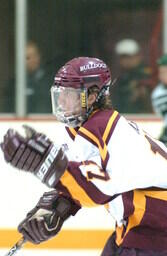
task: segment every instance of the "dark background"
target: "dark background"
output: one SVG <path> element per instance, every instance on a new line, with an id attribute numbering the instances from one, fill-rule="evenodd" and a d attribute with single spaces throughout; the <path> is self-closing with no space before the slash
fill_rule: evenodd
<path id="1" fill-rule="evenodd" d="M 77 56 L 92 56 L 101 58 L 111 67 L 113 76 L 117 76 L 117 61 L 114 51 L 114 47 L 117 41 L 124 38 L 132 38 L 137 40 L 142 46 L 144 58 L 146 63 L 150 64 L 150 43 L 154 30 L 157 25 L 161 8 L 162 2 L 155 0 L 79 0 L 28 0 L 28 30 L 28 39 L 37 42 L 42 53 L 42 58 L 45 65 L 50 67 L 56 72 L 59 67 L 66 61 Z M 1 0 L 0 3 L 0 89 L 0 98 L 3 97 L 4 86 L 7 80 L 14 77 L 15 67 L 15 1 L 11 0 Z M 162 53 L 162 30 L 162 26 L 157 38 L 158 44 L 158 54 Z"/>

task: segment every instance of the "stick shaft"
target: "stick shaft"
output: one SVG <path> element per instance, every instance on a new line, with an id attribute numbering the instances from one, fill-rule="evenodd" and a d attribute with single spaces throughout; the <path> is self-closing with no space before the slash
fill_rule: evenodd
<path id="1" fill-rule="evenodd" d="M 22 248 L 22 247 L 26 241 L 26 240 L 23 236 L 9 251 L 6 255 L 5 253 L 5 256 L 12 256 L 16 253 L 17 253 L 18 250 Z"/>

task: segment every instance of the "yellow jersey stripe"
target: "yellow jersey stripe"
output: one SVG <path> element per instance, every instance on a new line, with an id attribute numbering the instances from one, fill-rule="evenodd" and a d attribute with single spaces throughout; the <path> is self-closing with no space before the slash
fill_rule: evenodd
<path id="1" fill-rule="evenodd" d="M 77 133 L 75 129 L 71 127 L 68 128 L 70 132 L 71 132 L 74 137 L 75 137 Z"/>
<path id="2" fill-rule="evenodd" d="M 115 110 L 109 120 L 105 130 L 102 138 L 104 143 L 104 147 L 102 147 L 100 143 L 98 138 L 92 133 L 90 131 L 83 127 L 82 127 L 78 130 L 80 131 L 88 137 L 93 141 L 95 142 L 99 149 L 102 160 L 105 161 L 107 154 L 107 148 L 106 143 L 105 143 L 109 133 L 111 129 L 114 122 L 118 115 L 118 112 L 116 111 Z"/>
<path id="3" fill-rule="evenodd" d="M 146 209 L 146 196 L 153 198 L 154 198 L 167 201 L 167 192 L 165 191 L 150 191 L 144 190 L 146 191 L 138 190 L 134 190 L 133 197 L 134 212 L 133 213 L 129 218 L 128 221 L 128 225 L 125 233 L 123 237 L 122 236 L 123 229 L 121 228 L 117 228 L 117 240 L 116 238 L 117 245 L 120 245 L 125 237 L 129 231 L 131 229 L 139 225 L 145 213 Z"/>
<path id="4" fill-rule="evenodd" d="M 129 221 L 127 229 L 125 235 L 127 234 L 130 229 L 140 224 L 141 221 L 145 213 L 146 207 L 146 196 L 162 200 L 166 200 L 167 202 L 167 192 L 165 191 L 145 191 L 135 190 L 134 192 L 134 196 L 133 203 L 135 210 L 133 215 L 129 217 Z"/>
<path id="5" fill-rule="evenodd" d="M 105 131 L 103 135 L 103 141 L 106 142 L 106 140 L 111 129 L 114 122 L 118 115 L 118 113 L 119 112 L 115 111 L 114 112 L 110 118 L 106 127 Z"/>
<path id="6" fill-rule="evenodd" d="M 79 185 L 71 174 L 70 174 L 67 169 L 63 175 L 60 180 L 63 186 L 67 187 L 69 191 L 73 198 L 78 200 L 78 197 L 82 206 L 83 206 L 89 207 L 98 206 L 86 193 L 84 189 Z"/>
<path id="7" fill-rule="evenodd" d="M 99 149 L 100 153 L 101 156 L 103 161 L 105 160 L 107 153 L 107 149 L 106 144 L 104 144 L 104 148 L 102 148 L 98 139 L 95 135 L 86 129 L 82 127 L 78 130 L 80 131 L 88 137 L 93 141 L 95 142 Z"/>

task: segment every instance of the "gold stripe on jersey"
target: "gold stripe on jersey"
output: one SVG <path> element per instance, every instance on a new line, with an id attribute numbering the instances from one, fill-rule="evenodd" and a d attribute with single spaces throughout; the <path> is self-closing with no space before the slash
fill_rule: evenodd
<path id="1" fill-rule="evenodd" d="M 62 185 L 68 188 L 68 190 L 74 199 L 75 199 L 79 200 L 81 205 L 87 207 L 99 206 L 87 195 L 87 194 L 84 190 L 76 181 L 72 175 L 66 170 L 62 177 L 61 176 L 61 181 Z"/>
<path id="2" fill-rule="evenodd" d="M 121 244 L 123 240 L 123 236 L 122 235 L 124 230 L 124 226 L 122 225 L 121 227 L 117 226 L 116 229 L 116 244 L 119 245 Z"/>
<path id="3" fill-rule="evenodd" d="M 80 131 L 88 137 L 93 141 L 95 142 L 99 149 L 100 153 L 100 155 L 103 161 L 105 161 L 107 154 L 107 147 L 106 143 L 105 143 L 108 136 L 112 128 L 114 122 L 118 115 L 118 112 L 116 111 L 114 111 L 110 118 L 108 122 L 102 138 L 103 138 L 104 146 L 105 147 L 102 147 L 99 140 L 95 135 L 85 128 L 83 127 L 82 127 L 78 130 Z"/>
<path id="4" fill-rule="evenodd" d="M 74 137 L 75 137 L 77 133 L 75 129 L 71 127 L 68 127 L 69 131 L 71 132 Z"/>
<path id="5" fill-rule="evenodd" d="M 100 153 L 101 156 L 103 161 L 105 160 L 107 153 L 107 149 L 106 144 L 104 144 L 104 148 L 101 147 L 103 146 L 101 146 L 99 141 L 97 137 L 92 133 L 83 127 L 82 127 L 78 130 L 80 131 L 87 136 L 93 141 L 95 142 L 99 149 Z"/>
<path id="6" fill-rule="evenodd" d="M 109 120 L 104 133 L 103 136 L 103 141 L 106 142 L 106 140 L 111 129 L 114 122 L 118 115 L 118 112 L 116 111 L 115 110 Z"/>
<path id="7" fill-rule="evenodd" d="M 155 198 L 161 200 L 167 201 L 167 191 L 156 191 L 138 190 L 134 190 L 133 193 L 133 199 L 134 211 L 132 215 L 128 218 L 128 224 L 124 236 L 122 236 L 123 228 L 119 228 L 119 227 L 116 229 L 117 235 L 116 243 L 119 245 L 121 244 L 124 238 L 131 229 L 139 225 L 144 216 L 146 209 L 146 196 L 151 198 Z"/>

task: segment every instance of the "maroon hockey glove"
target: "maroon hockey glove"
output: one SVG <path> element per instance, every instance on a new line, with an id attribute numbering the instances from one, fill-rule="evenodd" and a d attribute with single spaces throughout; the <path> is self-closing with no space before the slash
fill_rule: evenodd
<path id="1" fill-rule="evenodd" d="M 64 152 L 63 148 L 58 147 L 49 140 L 44 134 L 38 133 L 35 130 L 28 126 L 24 125 L 24 128 L 26 133 L 26 137 L 21 136 L 20 134 L 12 129 L 9 129 L 4 137 L 3 143 L 1 143 L 1 147 L 4 154 L 4 157 L 6 161 L 11 163 L 11 165 L 19 169 L 33 173 L 37 177 L 45 184 L 50 187 L 55 187 L 55 186 L 64 172 L 68 164 L 68 160 Z"/>
<path id="2" fill-rule="evenodd" d="M 48 192 L 43 194 L 43 195 L 40 199 L 37 205 L 32 211 L 28 213 L 26 218 L 20 223 L 18 227 L 18 231 L 23 234 L 24 238 L 33 243 L 38 244 L 51 238 L 56 235 L 60 231 L 63 224 L 66 219 L 72 215 L 75 215 L 76 213 L 80 208 L 80 206 L 74 202 L 71 198 L 64 197 L 63 194 L 61 194 L 54 190 L 55 191 Z"/>

